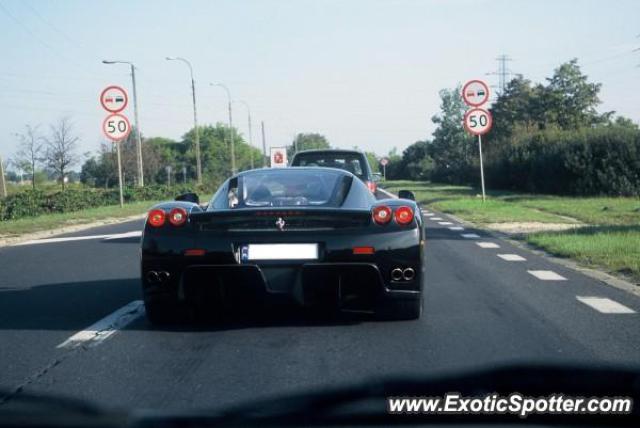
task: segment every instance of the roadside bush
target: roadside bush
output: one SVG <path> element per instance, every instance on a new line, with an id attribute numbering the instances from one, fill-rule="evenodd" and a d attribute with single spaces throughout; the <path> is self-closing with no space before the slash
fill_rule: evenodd
<path id="1" fill-rule="evenodd" d="M 530 192 L 569 195 L 594 195 L 635 196 L 640 195 L 640 132 L 626 127 L 608 126 L 596 128 L 588 128 L 572 131 L 550 130 L 527 135 L 510 145 L 493 152 L 486 162 L 486 167 L 488 186 Z"/>
<path id="2" fill-rule="evenodd" d="M 40 190 L 25 190 L 12 194 L 5 198 L 0 200 L 0 221 L 31 217 L 52 213 L 60 213 L 76 211 L 103 206 L 119 204 L 119 189 L 99 189 L 78 187 L 50 193 Z M 173 186 L 155 185 L 142 188 L 126 187 L 123 191 L 124 202 L 134 202 L 138 201 L 171 199 L 180 194 L 190 192 L 195 192 L 202 195 L 213 190 L 207 186 L 185 185 Z"/>

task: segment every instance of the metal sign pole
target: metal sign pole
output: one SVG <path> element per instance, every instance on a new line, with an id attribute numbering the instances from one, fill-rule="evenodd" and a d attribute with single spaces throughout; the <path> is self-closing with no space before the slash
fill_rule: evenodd
<path id="1" fill-rule="evenodd" d="M 267 163 L 266 145 L 265 130 L 264 121 L 261 121 L 261 131 L 262 137 L 263 157 L 263 167 L 266 167 Z"/>
<path id="2" fill-rule="evenodd" d="M 483 165 L 482 144 L 481 135 L 478 135 L 479 151 L 480 163 L 481 181 L 482 193 L 482 197 L 483 203 L 484 203 L 486 199 L 485 192 L 485 185 L 484 176 Z"/>
<path id="3" fill-rule="evenodd" d="M 383 181 L 386 181 L 386 164 L 387 163 L 383 164 Z"/>
<path id="4" fill-rule="evenodd" d="M 2 193 L 2 197 L 7 197 L 7 191 L 5 178 L 4 171 L 4 167 L 2 158 L 0 155 L 0 190 Z"/>
<path id="5" fill-rule="evenodd" d="M 119 195 L 120 205 L 122 208 L 124 204 L 123 199 L 123 186 L 122 173 L 121 160 L 120 143 L 114 143 L 116 147 L 117 157 L 118 171 L 119 191 Z"/>

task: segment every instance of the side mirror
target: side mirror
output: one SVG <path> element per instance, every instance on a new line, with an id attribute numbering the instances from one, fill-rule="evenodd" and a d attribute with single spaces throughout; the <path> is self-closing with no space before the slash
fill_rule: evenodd
<path id="1" fill-rule="evenodd" d="M 382 175 L 379 173 L 373 173 L 372 176 L 374 182 L 380 182 L 382 179 Z"/>
<path id="2" fill-rule="evenodd" d="M 189 192 L 191 193 L 186 193 L 178 196 L 174 199 L 177 201 L 181 201 L 190 202 L 195 204 L 199 204 L 199 198 L 197 194 L 195 193 Z"/>
<path id="3" fill-rule="evenodd" d="M 398 193 L 399 198 L 402 199 L 407 199 L 415 201 L 415 196 L 413 192 L 409 190 L 400 190 Z"/>

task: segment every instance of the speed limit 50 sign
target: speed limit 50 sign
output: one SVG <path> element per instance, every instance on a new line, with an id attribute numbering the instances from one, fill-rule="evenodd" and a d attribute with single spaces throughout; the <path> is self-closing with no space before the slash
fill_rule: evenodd
<path id="1" fill-rule="evenodd" d="M 484 135 L 491 129 L 492 125 L 492 117 L 489 111 L 481 108 L 474 108 L 469 110 L 465 113 L 464 120 L 464 126 L 466 130 L 470 133 L 474 135 Z"/>
<path id="2" fill-rule="evenodd" d="M 126 116 L 117 113 L 107 116 L 103 122 L 102 127 L 103 132 L 107 138 L 115 142 L 119 142 L 127 138 L 131 131 L 130 123 Z"/>

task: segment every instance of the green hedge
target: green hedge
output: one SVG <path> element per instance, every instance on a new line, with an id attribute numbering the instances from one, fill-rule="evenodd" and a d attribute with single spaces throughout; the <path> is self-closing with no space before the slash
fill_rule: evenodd
<path id="1" fill-rule="evenodd" d="M 487 160 L 486 169 L 488 186 L 499 188 L 530 192 L 569 195 L 593 195 L 636 196 L 640 195 L 640 132 L 631 128 L 608 126 L 599 128 L 590 128 L 573 131 L 548 131 L 531 134 L 492 154 Z"/>
<path id="2" fill-rule="evenodd" d="M 0 200 L 0 221 L 17 219 L 25 217 L 32 217 L 52 213 L 59 213 L 77 211 L 84 209 L 110 205 L 117 205 L 119 201 L 119 189 L 70 188 L 63 191 L 48 193 L 41 190 L 27 190 L 16 193 Z M 183 185 L 170 187 L 166 186 L 155 185 L 142 188 L 128 187 L 123 190 L 123 195 L 125 202 L 152 200 L 172 199 L 179 194 L 195 191 L 201 195 L 212 190 L 203 186 L 195 186 Z"/>

